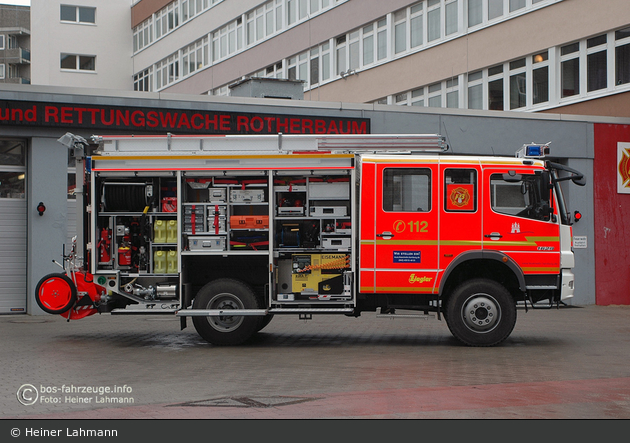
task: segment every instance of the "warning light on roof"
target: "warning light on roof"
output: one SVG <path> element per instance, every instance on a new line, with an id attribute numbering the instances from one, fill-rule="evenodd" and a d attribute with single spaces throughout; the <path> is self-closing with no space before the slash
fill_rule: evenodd
<path id="1" fill-rule="evenodd" d="M 549 142 L 545 144 L 538 144 L 534 143 L 528 144 L 524 144 L 519 151 L 516 152 L 516 158 L 544 158 L 545 156 L 550 154 L 550 150 L 549 145 L 552 142 Z"/>

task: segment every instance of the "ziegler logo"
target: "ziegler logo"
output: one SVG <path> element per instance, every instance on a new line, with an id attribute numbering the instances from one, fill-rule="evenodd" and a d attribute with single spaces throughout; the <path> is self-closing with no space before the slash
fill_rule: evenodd
<path id="1" fill-rule="evenodd" d="M 537 250 L 542 251 L 551 251 L 555 249 L 555 247 L 551 246 L 539 246 L 537 249 Z"/>
<path id="2" fill-rule="evenodd" d="M 409 283 L 413 284 L 414 283 L 422 283 L 429 282 L 434 278 L 432 277 L 428 277 L 424 276 L 420 277 L 415 275 L 416 274 L 411 274 L 409 278 Z"/>

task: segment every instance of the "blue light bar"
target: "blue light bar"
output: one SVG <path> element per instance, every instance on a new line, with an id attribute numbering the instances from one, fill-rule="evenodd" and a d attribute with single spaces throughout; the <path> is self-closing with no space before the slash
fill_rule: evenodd
<path id="1" fill-rule="evenodd" d="M 534 144 L 536 143 L 528 144 L 524 144 L 519 151 L 516 152 L 516 158 L 543 158 L 550 153 L 549 144 L 552 142 L 549 142 L 545 144 Z"/>
<path id="2" fill-rule="evenodd" d="M 526 147 L 526 152 L 525 156 L 528 157 L 537 157 L 541 156 L 542 152 L 542 147 L 538 145 L 531 145 Z"/>

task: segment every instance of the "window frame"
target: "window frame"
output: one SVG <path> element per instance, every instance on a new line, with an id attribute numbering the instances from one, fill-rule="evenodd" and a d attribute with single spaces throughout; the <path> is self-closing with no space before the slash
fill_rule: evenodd
<path id="1" fill-rule="evenodd" d="M 92 73 L 97 73 L 96 60 L 96 55 L 80 54 L 60 53 L 60 70 L 63 72 L 71 72 Z M 81 58 L 92 58 L 93 62 L 94 69 L 81 69 Z M 75 68 L 71 68 L 63 67 L 62 65 L 64 58 L 64 56 L 69 57 L 75 57 Z"/>
<path id="2" fill-rule="evenodd" d="M 66 24 L 75 24 L 95 26 L 97 19 L 97 7 L 76 5 L 60 4 L 60 22 Z M 64 7 L 70 9 L 74 9 L 74 20 L 67 20 L 62 18 L 62 11 Z M 86 21 L 81 19 L 81 10 L 89 10 L 93 11 L 94 21 Z"/>
<path id="3" fill-rule="evenodd" d="M 429 213 L 433 210 L 432 206 L 433 170 L 428 167 L 385 167 L 383 171 L 381 194 L 381 210 L 386 213 Z M 428 209 L 416 210 L 395 209 L 396 197 L 402 197 L 402 186 L 396 187 L 396 177 L 410 176 L 427 177 L 427 184 L 426 194 L 420 194 L 422 201 L 419 203 L 428 203 Z M 403 188 L 412 191 L 420 190 L 420 186 L 410 186 Z M 392 175 L 388 177 L 390 170 Z M 389 202 L 386 207 L 386 201 Z M 403 206 L 404 202 L 399 204 Z M 389 203 L 392 203 L 390 208 Z"/>
<path id="4" fill-rule="evenodd" d="M 478 186 L 479 188 L 479 171 L 474 168 L 460 168 L 448 167 L 444 169 L 443 176 L 443 190 L 444 194 L 443 203 L 443 210 L 448 213 L 474 213 L 478 211 L 479 207 Z M 474 205 L 473 209 L 449 209 L 448 201 L 450 197 L 448 191 L 448 185 L 456 185 L 458 184 L 473 185 L 473 192 L 471 196 Z M 447 176 L 449 171 L 456 171 L 460 172 L 467 171 L 470 173 L 474 174 L 473 181 L 472 183 L 447 183 Z"/>

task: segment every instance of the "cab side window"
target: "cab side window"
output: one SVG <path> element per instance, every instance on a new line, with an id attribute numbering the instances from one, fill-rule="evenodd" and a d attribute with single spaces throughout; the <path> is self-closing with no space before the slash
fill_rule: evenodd
<path id="1" fill-rule="evenodd" d="M 490 181 L 491 191 L 490 193 L 492 209 L 496 212 L 509 215 L 537 220 L 546 221 L 550 220 L 549 201 L 549 192 L 543 185 L 541 176 L 533 174 L 519 174 L 511 176 L 503 174 L 493 174 Z"/>
<path id="2" fill-rule="evenodd" d="M 444 209 L 448 212 L 475 212 L 477 209 L 477 171 L 474 169 L 446 169 L 444 173 Z"/>
<path id="3" fill-rule="evenodd" d="M 388 168 L 384 170 L 383 185 L 383 210 L 389 212 L 429 212 L 431 209 L 431 170 L 428 168 Z"/>

